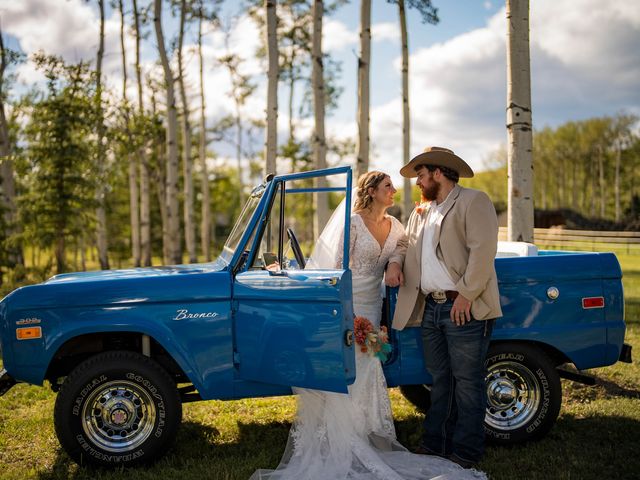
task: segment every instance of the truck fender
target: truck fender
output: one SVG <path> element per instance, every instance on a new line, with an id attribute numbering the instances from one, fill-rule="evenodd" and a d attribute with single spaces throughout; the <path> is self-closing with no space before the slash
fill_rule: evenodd
<path id="1" fill-rule="evenodd" d="M 57 355 L 73 340 L 90 335 L 95 336 L 114 334 L 121 332 L 131 334 L 146 335 L 162 347 L 199 391 L 202 387 L 201 376 L 197 368 L 183 348 L 172 340 L 172 334 L 165 328 L 159 328 L 158 323 L 144 322 L 138 322 L 134 324 L 122 324 L 104 325 L 98 329 L 94 326 L 77 328 L 65 331 L 63 335 L 55 338 L 47 348 L 48 356 L 46 360 L 46 368 L 39 383 L 42 384 L 46 374 L 50 372 L 52 363 Z M 96 354 L 101 352 L 95 350 Z"/>

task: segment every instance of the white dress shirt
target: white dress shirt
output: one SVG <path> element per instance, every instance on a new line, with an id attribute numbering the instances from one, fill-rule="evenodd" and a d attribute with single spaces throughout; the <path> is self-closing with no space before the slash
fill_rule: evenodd
<path id="1" fill-rule="evenodd" d="M 443 213 L 451 194 L 439 205 L 432 201 L 428 212 L 424 230 L 422 249 L 421 274 L 421 290 L 425 295 L 435 291 L 455 290 L 455 285 L 445 265 L 436 255 L 436 249 L 437 245 L 435 241 L 436 226 L 440 224 L 444 218 Z"/>

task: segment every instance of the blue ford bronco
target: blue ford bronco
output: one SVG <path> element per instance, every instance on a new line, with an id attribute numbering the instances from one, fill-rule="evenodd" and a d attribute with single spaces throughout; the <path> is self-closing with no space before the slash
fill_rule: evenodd
<path id="1" fill-rule="evenodd" d="M 352 293 L 348 246 L 352 178 L 350 167 L 330 169 L 269 177 L 251 193 L 218 259 L 213 263 L 61 274 L 43 283 L 17 289 L 0 301 L 0 344 L 4 370 L 0 370 L 0 396 L 18 382 L 41 385 L 46 381 L 58 393 L 53 413 L 56 433 L 62 446 L 76 462 L 109 466 L 144 464 L 157 459 L 170 447 L 181 421 L 183 402 L 289 395 L 293 386 L 344 392 L 355 376 Z M 504 316 L 497 321 L 486 361 L 487 406 L 485 424 L 489 439 L 506 445 L 538 438 L 550 430 L 559 413 L 562 399 L 560 377 L 583 382 L 593 381 L 582 370 L 631 360 L 631 348 L 625 344 L 624 305 L 620 266 L 614 254 L 537 251 L 533 245 L 508 244 L 495 260 Z M 305 269 L 305 262 L 314 244 L 313 230 L 299 219 L 313 208 L 313 195 L 346 195 L 343 268 L 330 270 Z M 383 366 L 389 387 L 399 387 L 407 398 L 428 414 L 430 375 L 425 371 L 419 327 L 389 332 L 394 351 Z M 398 291 L 388 288 L 383 309 L 383 322 L 389 323 Z M 325 179 L 328 186 L 314 187 L 316 179 Z"/>

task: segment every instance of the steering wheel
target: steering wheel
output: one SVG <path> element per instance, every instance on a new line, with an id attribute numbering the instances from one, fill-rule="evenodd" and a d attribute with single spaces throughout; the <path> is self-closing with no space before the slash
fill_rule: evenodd
<path id="1" fill-rule="evenodd" d="M 306 265 L 306 261 L 298 241 L 291 227 L 287 228 L 287 234 L 296 260 L 301 269 L 304 269 Z"/>

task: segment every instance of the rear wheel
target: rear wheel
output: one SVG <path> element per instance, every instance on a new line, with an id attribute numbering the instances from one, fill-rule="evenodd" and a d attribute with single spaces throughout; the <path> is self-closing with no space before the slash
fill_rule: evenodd
<path id="1" fill-rule="evenodd" d="M 487 373 L 485 380 L 487 391 L 487 406 L 484 425 L 488 440 L 494 443 L 509 445 L 537 439 L 548 433 L 558 416 L 561 404 L 562 396 L 560 379 L 554 365 L 543 351 L 533 346 L 521 344 L 506 343 L 491 345 L 486 359 Z M 399 388 L 406 399 L 420 410 L 427 414 L 430 406 L 430 387 L 426 385 L 404 385 Z"/>
<path id="2" fill-rule="evenodd" d="M 92 464 L 102 466 L 129 466 L 149 463 L 155 460 L 169 448 L 175 438 L 182 414 L 180 399 L 174 382 L 162 367 L 149 358 L 133 352 L 123 351 L 113 351 L 99 354 L 80 364 L 66 379 L 56 399 L 54 414 L 56 433 L 65 451 L 79 464 Z"/>
<path id="3" fill-rule="evenodd" d="M 485 430 L 489 439 L 496 443 L 505 444 L 519 443 L 540 438 L 548 432 L 556 421 L 561 406 L 562 396 L 560 378 L 553 364 L 542 350 L 532 346 L 506 343 L 493 345 L 489 350 L 486 361 L 487 371 L 486 381 L 487 389 L 487 411 L 485 419 Z"/>

